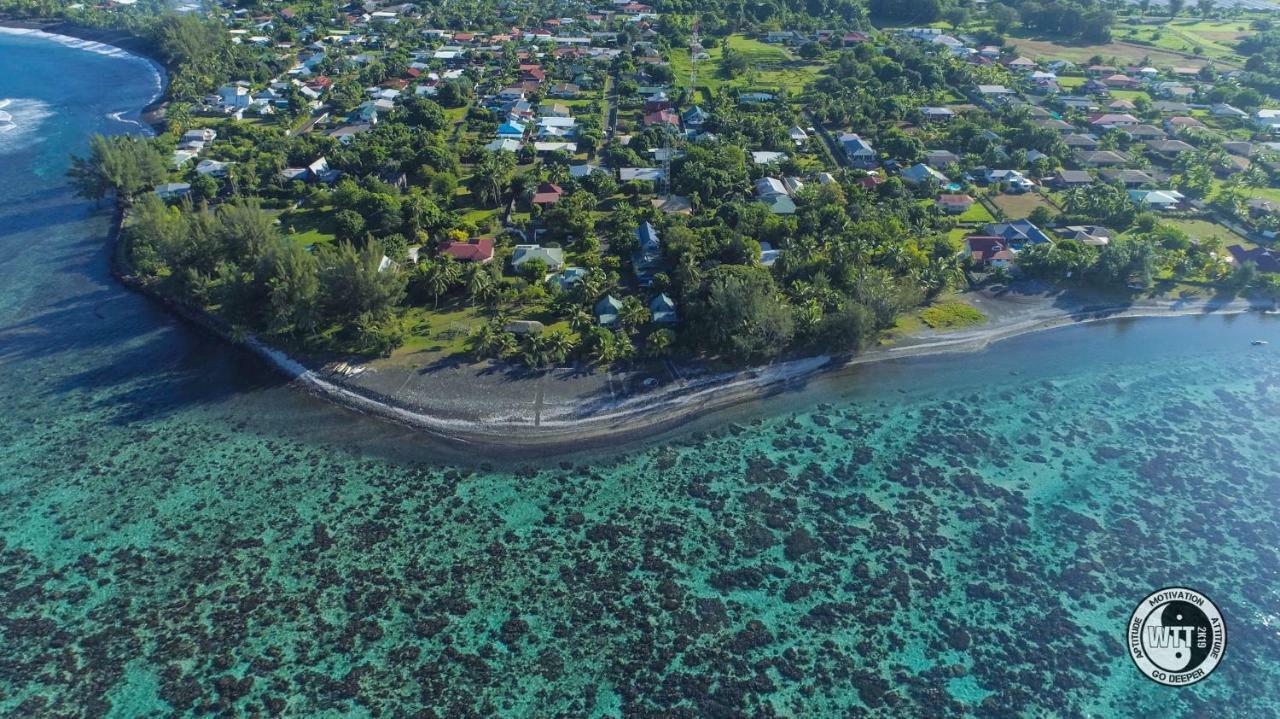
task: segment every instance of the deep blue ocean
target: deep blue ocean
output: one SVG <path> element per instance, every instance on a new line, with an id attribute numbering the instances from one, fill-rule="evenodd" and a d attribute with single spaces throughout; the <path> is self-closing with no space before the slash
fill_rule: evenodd
<path id="1" fill-rule="evenodd" d="M 1256 315 L 1125 321 L 1063 329 L 1001 342 L 982 352 L 878 364 L 673 430 L 659 439 L 602 453 L 511 465 L 471 451 L 466 462 L 412 432 L 351 414 L 284 385 L 251 358 L 185 326 L 109 277 L 105 209 L 73 197 L 63 177 L 69 158 L 95 132 L 138 132 L 137 111 L 159 92 L 159 78 L 145 61 L 29 36 L 0 35 L 0 109 L 11 117 L 0 142 L 0 717 L 296 716 L 301 717 L 950 717 L 1275 717 L 1280 695 L 1280 320 Z M 1125 620 L 1144 595 L 1169 584 L 1198 588 L 1222 608 L 1230 639 L 1218 671 L 1192 688 L 1164 688 L 1142 677 L 1125 654 Z"/>

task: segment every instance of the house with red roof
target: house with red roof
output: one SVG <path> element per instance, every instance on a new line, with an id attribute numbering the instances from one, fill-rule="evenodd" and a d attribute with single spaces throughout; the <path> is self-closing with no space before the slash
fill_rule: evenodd
<path id="1" fill-rule="evenodd" d="M 1007 268 L 1011 263 L 1014 257 L 1013 252 L 1007 247 L 1003 238 L 994 236 L 969 236 L 964 239 L 965 247 L 975 265 L 984 268 Z"/>
<path id="2" fill-rule="evenodd" d="M 460 241 L 447 241 L 441 244 L 439 250 L 440 254 L 450 256 L 461 262 L 470 262 L 482 264 L 490 262 L 494 256 L 494 242 L 492 238 L 481 238 L 476 240 Z"/>
<path id="3" fill-rule="evenodd" d="M 643 123 L 646 126 L 651 126 L 665 124 L 677 128 L 679 127 L 679 116 L 670 110 L 662 110 L 660 111 L 651 113 L 644 116 Z"/>
<path id="4" fill-rule="evenodd" d="M 563 190 L 557 185 L 553 183 L 545 182 L 540 184 L 533 195 L 531 200 L 532 204 L 545 206 L 555 204 L 560 200 L 563 194 Z"/>

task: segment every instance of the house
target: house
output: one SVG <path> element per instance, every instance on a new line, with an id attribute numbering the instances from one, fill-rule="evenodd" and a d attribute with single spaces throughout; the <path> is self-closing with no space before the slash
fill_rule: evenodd
<path id="1" fill-rule="evenodd" d="M 634 167 L 619 168 L 619 178 L 621 182 L 637 181 L 646 182 L 662 182 L 665 178 L 665 172 L 662 168 Z"/>
<path id="2" fill-rule="evenodd" d="M 781 256 L 781 251 L 774 249 L 770 243 L 761 241 L 760 246 L 759 263 L 764 267 L 772 267 Z"/>
<path id="3" fill-rule="evenodd" d="M 606 295 L 594 304 L 593 312 L 598 324 L 603 327 L 611 328 L 617 325 L 619 321 L 619 316 L 623 306 L 621 301 L 611 295 Z"/>
<path id="4" fill-rule="evenodd" d="M 681 117 L 685 127 L 693 129 L 701 128 L 709 119 L 709 115 L 698 106 L 694 106 L 685 112 Z"/>
<path id="5" fill-rule="evenodd" d="M 785 215 L 794 214 L 797 208 L 791 197 L 791 192 L 783 181 L 770 177 L 765 177 L 757 180 L 755 184 L 755 193 L 758 200 L 768 206 L 772 213 Z"/>
<path id="6" fill-rule="evenodd" d="M 1132 115 L 1125 113 L 1107 113 L 1091 117 L 1089 121 L 1092 126 L 1104 129 L 1124 128 L 1134 126 L 1140 124 L 1140 121 Z"/>
<path id="7" fill-rule="evenodd" d="M 154 190 L 154 194 L 161 199 L 167 201 L 181 198 L 187 196 L 191 190 L 191 185 L 188 183 L 174 182 L 176 183 L 165 183 L 157 186 Z"/>
<path id="8" fill-rule="evenodd" d="M 1122 89 L 1136 89 L 1141 86 L 1141 81 L 1123 74 L 1113 74 L 1102 79 L 1102 83 L 1109 88 Z"/>
<path id="9" fill-rule="evenodd" d="M 548 182 L 542 182 L 536 189 L 531 199 L 531 204 L 545 206 L 552 205 L 558 202 L 563 194 L 563 190 L 558 185 Z"/>
<path id="10" fill-rule="evenodd" d="M 1002 101 L 1010 98 L 1015 95 L 1014 91 L 1002 85 L 978 85 L 977 89 L 979 94 L 985 99 L 992 102 Z"/>
<path id="11" fill-rule="evenodd" d="M 499 125 L 496 134 L 498 139 L 505 139 L 522 140 L 526 132 L 526 128 L 523 123 L 511 121 L 510 120 Z"/>
<path id="12" fill-rule="evenodd" d="M 1005 63 L 1006 67 L 1013 71 L 1028 72 L 1035 70 L 1037 66 L 1034 60 L 1020 56 Z"/>
<path id="13" fill-rule="evenodd" d="M 1242 119 L 1250 117 L 1246 112 L 1229 104 L 1223 103 L 1219 103 L 1211 105 L 1210 110 L 1211 115 L 1219 117 L 1228 117 Z"/>
<path id="14" fill-rule="evenodd" d="M 1083 170 L 1061 170 L 1056 175 L 1049 183 L 1055 188 L 1064 190 L 1079 187 L 1085 187 L 1093 184 L 1094 180 L 1093 176 L 1087 171 Z"/>
<path id="15" fill-rule="evenodd" d="M 544 102 L 538 106 L 537 111 L 538 115 L 543 119 L 554 118 L 558 119 L 571 118 L 572 114 L 571 108 L 562 103 Z"/>
<path id="16" fill-rule="evenodd" d="M 1034 224 L 1028 220 L 1023 219 L 1002 223 L 990 223 L 984 229 L 985 235 L 1001 238 L 1009 249 L 1020 250 L 1025 244 L 1038 244 L 1050 242 L 1050 238 Z"/>
<path id="17" fill-rule="evenodd" d="M 900 176 L 903 181 L 913 185 L 928 184 L 948 185 L 950 181 L 947 177 L 933 168 L 921 163 L 919 163 L 903 171 Z"/>
<path id="18" fill-rule="evenodd" d="M 1070 148 L 1090 151 L 1097 150 L 1100 144 L 1098 139 L 1094 136 L 1089 134 L 1074 133 L 1063 137 L 1063 141 L 1066 146 Z"/>
<path id="19" fill-rule="evenodd" d="M 1228 141 L 1221 143 L 1220 147 L 1226 152 L 1241 157 L 1250 157 L 1255 153 L 1256 149 L 1253 143 L 1245 141 Z"/>
<path id="20" fill-rule="evenodd" d="M 845 133 L 840 135 L 838 139 L 846 155 L 855 167 L 867 168 L 876 167 L 876 152 L 870 144 L 854 133 Z"/>
<path id="21" fill-rule="evenodd" d="M 1064 239 L 1092 246 L 1103 246 L 1109 244 L 1111 236 L 1115 233 L 1105 227 L 1089 225 L 1075 225 L 1062 228 L 1057 233 Z"/>
<path id="22" fill-rule="evenodd" d="M 570 177 L 574 179 L 580 179 L 588 177 L 595 172 L 606 172 L 602 166 L 590 164 L 582 164 L 580 165 L 574 165 L 569 168 Z"/>
<path id="23" fill-rule="evenodd" d="M 634 274 L 641 283 L 647 285 L 651 283 L 654 275 L 661 264 L 662 252 L 660 236 L 656 228 L 646 220 L 636 229 L 637 247 L 631 257 Z"/>
<path id="24" fill-rule="evenodd" d="M 947 150 L 926 150 L 924 163 L 936 169 L 941 169 L 953 164 L 959 163 L 960 159 L 956 154 Z"/>
<path id="25" fill-rule="evenodd" d="M 1246 251 L 1241 245 L 1233 245 L 1227 248 L 1235 261 L 1239 264 L 1250 262 L 1254 264 L 1260 272 L 1280 272 L 1280 256 L 1274 251 L 1260 246 Z"/>
<path id="26" fill-rule="evenodd" d="M 952 214 L 959 214 L 964 212 L 971 208 L 975 201 L 974 198 L 967 194 L 940 194 L 936 200 L 936 204 L 945 211 Z"/>
<path id="27" fill-rule="evenodd" d="M 1186 103 L 1178 101 L 1159 100 L 1152 103 L 1152 109 L 1163 114 L 1184 114 L 1190 111 L 1190 106 Z"/>
<path id="28" fill-rule="evenodd" d="M 511 262 L 514 269 L 518 272 L 527 263 L 534 260 L 541 260 L 549 270 L 555 272 L 560 270 L 564 265 L 564 256 L 562 248 L 550 248 L 535 244 L 523 244 L 515 246 Z"/>
<path id="29" fill-rule="evenodd" d="M 951 109 L 944 107 L 921 107 L 920 113 L 923 120 L 927 122 L 947 122 L 954 118 L 956 113 Z"/>
<path id="30" fill-rule="evenodd" d="M 1173 190 L 1128 190 L 1129 199 L 1141 208 L 1162 211 L 1169 211 L 1177 209 L 1186 198 L 1180 193 Z"/>
<path id="31" fill-rule="evenodd" d="M 183 134 L 182 139 L 183 144 L 198 142 L 204 144 L 213 142 L 217 136 L 217 131 L 206 128 L 189 130 Z"/>
<path id="32" fill-rule="evenodd" d="M 1072 124 L 1057 118 L 1047 118 L 1036 122 L 1037 126 L 1043 129 L 1065 134 L 1073 132 L 1075 128 Z"/>
<path id="33" fill-rule="evenodd" d="M 197 164 L 195 169 L 197 174 L 220 178 L 226 176 L 232 163 L 206 159 Z"/>
<path id="34" fill-rule="evenodd" d="M 770 93 L 760 92 L 749 92 L 739 95 L 739 104 L 755 104 L 767 102 L 771 102 L 776 99 L 776 96 Z"/>
<path id="35" fill-rule="evenodd" d="M 504 325 L 503 330 L 510 333 L 520 336 L 542 334 L 545 330 L 545 326 L 540 321 L 526 320 L 513 320 Z"/>
<path id="36" fill-rule="evenodd" d="M 656 324 L 674 324 L 678 322 L 677 308 L 674 302 L 664 293 L 655 296 L 650 303 L 649 308 L 652 322 Z"/>
<path id="37" fill-rule="evenodd" d="M 1107 167 L 1124 165 L 1130 160 L 1126 155 L 1117 151 L 1103 150 L 1092 151 L 1078 150 L 1073 153 L 1074 160 L 1083 167 Z"/>
<path id="38" fill-rule="evenodd" d="M 669 110 L 661 110 L 644 115 L 643 119 L 643 123 L 646 127 L 650 126 L 663 125 L 679 128 L 679 116 Z"/>
<path id="39" fill-rule="evenodd" d="M 1014 254 L 1005 244 L 1002 238 L 994 236 L 969 236 L 964 239 L 965 249 L 975 266 L 985 269 L 1008 268 L 1014 259 Z"/>
<path id="40" fill-rule="evenodd" d="M 1161 129 L 1149 124 L 1140 124 L 1131 127 L 1125 128 L 1124 132 L 1129 135 L 1132 139 L 1141 141 L 1156 140 L 1164 140 L 1168 135 Z"/>
<path id="41" fill-rule="evenodd" d="M 804 145 L 808 141 L 809 137 L 808 133 L 804 129 L 794 125 L 788 132 L 789 137 L 797 147 Z"/>
<path id="42" fill-rule="evenodd" d="M 1254 126 L 1261 130 L 1273 133 L 1280 132 L 1280 110 L 1267 108 L 1257 110 L 1253 115 L 1252 120 Z"/>
<path id="43" fill-rule="evenodd" d="M 519 151 L 522 147 L 522 143 L 515 139 L 507 138 L 503 139 L 499 138 L 492 141 L 484 146 L 484 149 L 489 152 L 510 152 L 514 153 Z"/>
<path id="44" fill-rule="evenodd" d="M 1206 129 L 1206 126 L 1199 120 L 1193 117 L 1187 116 L 1175 116 L 1165 120 L 1165 126 L 1168 132 L 1176 134 L 1179 130 Z"/>
<path id="45" fill-rule="evenodd" d="M 464 241 L 447 241 L 441 244 L 439 248 L 440 254 L 450 256 L 461 262 L 469 262 L 483 264 L 490 262 L 494 256 L 494 241 L 490 238 L 481 238 L 476 240 Z"/>
<path id="46" fill-rule="evenodd" d="M 1149 151 L 1167 160 L 1171 160 L 1183 154 L 1188 153 L 1195 152 L 1195 147 L 1181 140 L 1158 140 L 1145 143 Z"/>
<path id="47" fill-rule="evenodd" d="M 1103 179 L 1109 183 L 1119 183 L 1129 188 L 1138 187 L 1156 184 L 1156 180 L 1149 174 L 1143 171 L 1134 169 L 1105 169 L 1100 172 Z"/>
<path id="48" fill-rule="evenodd" d="M 235 84 L 222 86 L 217 90 L 218 104 L 223 108 L 229 110 L 240 110 L 247 109 L 254 100 L 248 89 L 243 85 Z"/>
<path id="49" fill-rule="evenodd" d="M 990 185 L 1004 185 L 1010 194 L 1019 194 L 1034 189 L 1035 183 L 1024 176 L 1020 171 L 1008 169 L 998 170 L 988 170 L 983 171 L 981 177 L 984 182 Z"/>

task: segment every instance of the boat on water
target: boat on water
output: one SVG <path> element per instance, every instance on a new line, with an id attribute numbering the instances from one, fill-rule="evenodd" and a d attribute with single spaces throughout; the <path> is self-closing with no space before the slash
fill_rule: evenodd
<path id="1" fill-rule="evenodd" d="M 1260 346 L 1267 345 L 1269 341 L 1258 339 L 1256 339 L 1251 342 L 1251 345 L 1256 346 Z"/>

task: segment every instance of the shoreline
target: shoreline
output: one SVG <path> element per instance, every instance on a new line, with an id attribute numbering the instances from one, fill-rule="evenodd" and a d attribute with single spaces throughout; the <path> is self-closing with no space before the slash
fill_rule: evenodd
<path id="1" fill-rule="evenodd" d="M 164 126 L 163 109 L 168 104 L 169 74 L 165 65 L 152 55 L 152 48 L 141 38 L 122 30 L 113 30 L 85 27 L 66 20 L 48 19 L 25 19 L 0 16 L 0 34 L 9 34 L 19 36 L 36 36 L 89 52 L 115 51 L 104 54 L 118 53 L 148 64 L 156 76 L 158 86 L 152 100 L 138 110 L 139 121 L 154 135 L 161 134 Z"/>

